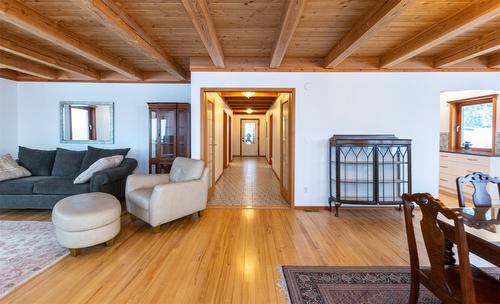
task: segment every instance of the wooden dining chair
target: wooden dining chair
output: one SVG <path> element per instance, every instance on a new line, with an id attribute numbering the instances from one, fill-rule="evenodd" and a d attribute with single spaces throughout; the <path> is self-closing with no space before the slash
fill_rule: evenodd
<path id="1" fill-rule="evenodd" d="M 410 256 L 411 272 L 411 287 L 409 303 L 414 304 L 418 302 L 420 283 L 428 289 L 444 303 L 498 303 L 499 298 L 500 283 L 496 280 L 470 264 L 466 235 L 462 216 L 457 212 L 447 208 L 442 202 L 427 193 L 403 194 L 405 222 Z M 444 234 L 436 221 L 439 214 L 453 221 L 456 235 L 459 265 L 445 265 L 445 239 Z M 420 267 L 411 209 L 413 202 L 419 206 L 422 214 L 420 225 L 425 246 L 431 267 Z"/>
<path id="2" fill-rule="evenodd" d="M 496 177 L 492 177 L 487 174 L 479 172 L 475 172 L 464 177 L 460 177 L 456 178 L 457 192 L 460 207 L 465 207 L 465 202 L 463 188 L 464 184 L 471 183 L 474 188 L 474 192 L 472 196 L 473 200 L 474 207 L 491 207 L 492 203 L 491 197 L 487 190 L 488 183 L 492 183 L 497 185 L 499 194 L 500 196 L 500 179 Z"/>

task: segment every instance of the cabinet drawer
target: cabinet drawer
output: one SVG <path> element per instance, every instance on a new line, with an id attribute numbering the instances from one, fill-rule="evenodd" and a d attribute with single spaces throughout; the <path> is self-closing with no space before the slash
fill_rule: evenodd
<path id="1" fill-rule="evenodd" d="M 474 173 L 475 172 L 480 172 L 484 173 L 489 174 L 489 167 L 487 166 L 483 166 L 478 164 L 472 163 L 463 163 L 465 164 L 461 164 L 456 168 L 455 173 L 458 176 L 463 176 Z"/>
<path id="2" fill-rule="evenodd" d="M 465 164 L 473 166 L 480 166 L 489 167 L 489 163 L 490 163 L 489 157 L 470 155 L 458 155 L 459 157 L 457 158 L 461 164 Z"/>
<path id="3" fill-rule="evenodd" d="M 439 186 L 451 189 L 455 189 L 456 187 L 456 177 L 452 175 L 446 174 L 440 174 L 439 181 Z"/>

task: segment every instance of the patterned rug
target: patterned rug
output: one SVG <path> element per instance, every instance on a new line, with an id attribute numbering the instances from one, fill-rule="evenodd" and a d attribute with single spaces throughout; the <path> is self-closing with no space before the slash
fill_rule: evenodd
<path id="1" fill-rule="evenodd" d="M 296 266 L 283 266 L 282 269 L 289 298 L 292 304 L 304 303 L 311 304 L 328 303 L 343 304 L 393 304 L 408 303 L 410 287 L 410 267 L 326 267 Z M 421 285 L 418 303 L 427 304 L 442 303 L 429 291 Z"/>
<path id="2" fill-rule="evenodd" d="M 68 249 L 60 246 L 57 241 L 52 223 L 48 222 L 18 221 L 0 221 L 0 299 L 4 296 L 20 285 L 57 262 L 64 257 L 69 254 Z"/>

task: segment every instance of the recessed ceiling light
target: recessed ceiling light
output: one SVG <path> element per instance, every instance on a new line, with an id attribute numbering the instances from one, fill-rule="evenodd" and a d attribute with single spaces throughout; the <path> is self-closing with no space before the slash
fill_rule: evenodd
<path id="1" fill-rule="evenodd" d="M 255 92 L 242 92 L 242 93 L 245 97 L 250 98 L 254 95 L 255 95 Z"/>
<path id="2" fill-rule="evenodd" d="M 246 113 L 250 114 L 253 113 L 253 110 L 249 108 L 249 109 L 246 110 Z"/>

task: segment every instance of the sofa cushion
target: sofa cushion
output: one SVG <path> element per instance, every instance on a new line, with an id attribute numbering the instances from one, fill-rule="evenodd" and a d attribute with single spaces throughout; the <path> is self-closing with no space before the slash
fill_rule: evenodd
<path id="1" fill-rule="evenodd" d="M 10 180 L 0 182 L 0 194 L 9 195 L 29 195 L 33 194 L 34 184 L 41 181 L 46 181 L 56 178 L 49 176 L 32 176 Z"/>
<path id="2" fill-rule="evenodd" d="M 103 170 L 114 168 L 118 167 L 122 162 L 124 157 L 121 155 L 114 155 L 116 156 L 105 157 L 98 160 L 94 163 L 86 170 L 77 176 L 74 181 L 74 184 L 80 184 L 88 182 L 92 178 L 93 174 Z"/>
<path id="3" fill-rule="evenodd" d="M 73 178 L 54 177 L 53 179 L 43 180 L 35 183 L 33 189 L 33 194 L 37 194 L 56 195 L 60 194 L 67 195 L 72 195 L 86 193 L 90 192 L 90 183 L 80 184 L 73 184 Z"/>
<path id="4" fill-rule="evenodd" d="M 23 167 L 19 166 L 19 164 L 14 160 L 10 154 L 6 154 L 4 155 L 0 155 L 0 181 L 15 179 L 23 177 L 31 176 L 31 174 L 28 170 Z"/>
<path id="5" fill-rule="evenodd" d="M 18 156 L 19 164 L 31 172 L 35 176 L 49 176 L 51 175 L 56 153 L 56 151 L 51 151 L 32 149 L 20 146 Z"/>
<path id="6" fill-rule="evenodd" d="M 52 170 L 52 176 L 67 177 L 74 177 L 79 174 L 83 159 L 87 151 L 76 151 L 59 148 L 57 148 L 56 153 L 54 164 Z"/>
<path id="7" fill-rule="evenodd" d="M 198 160 L 180 157 L 177 157 L 174 161 L 170 173 L 170 178 L 171 182 L 180 182 L 193 180 L 200 179 L 204 169 L 204 163 L 202 160 Z"/>
<path id="8" fill-rule="evenodd" d="M 130 149 L 131 148 L 117 149 L 104 149 L 96 148 L 88 145 L 88 149 L 83 159 L 81 167 L 79 173 L 81 173 L 88 169 L 90 166 L 98 160 L 102 158 L 107 157 L 118 155 L 126 156 Z"/>

